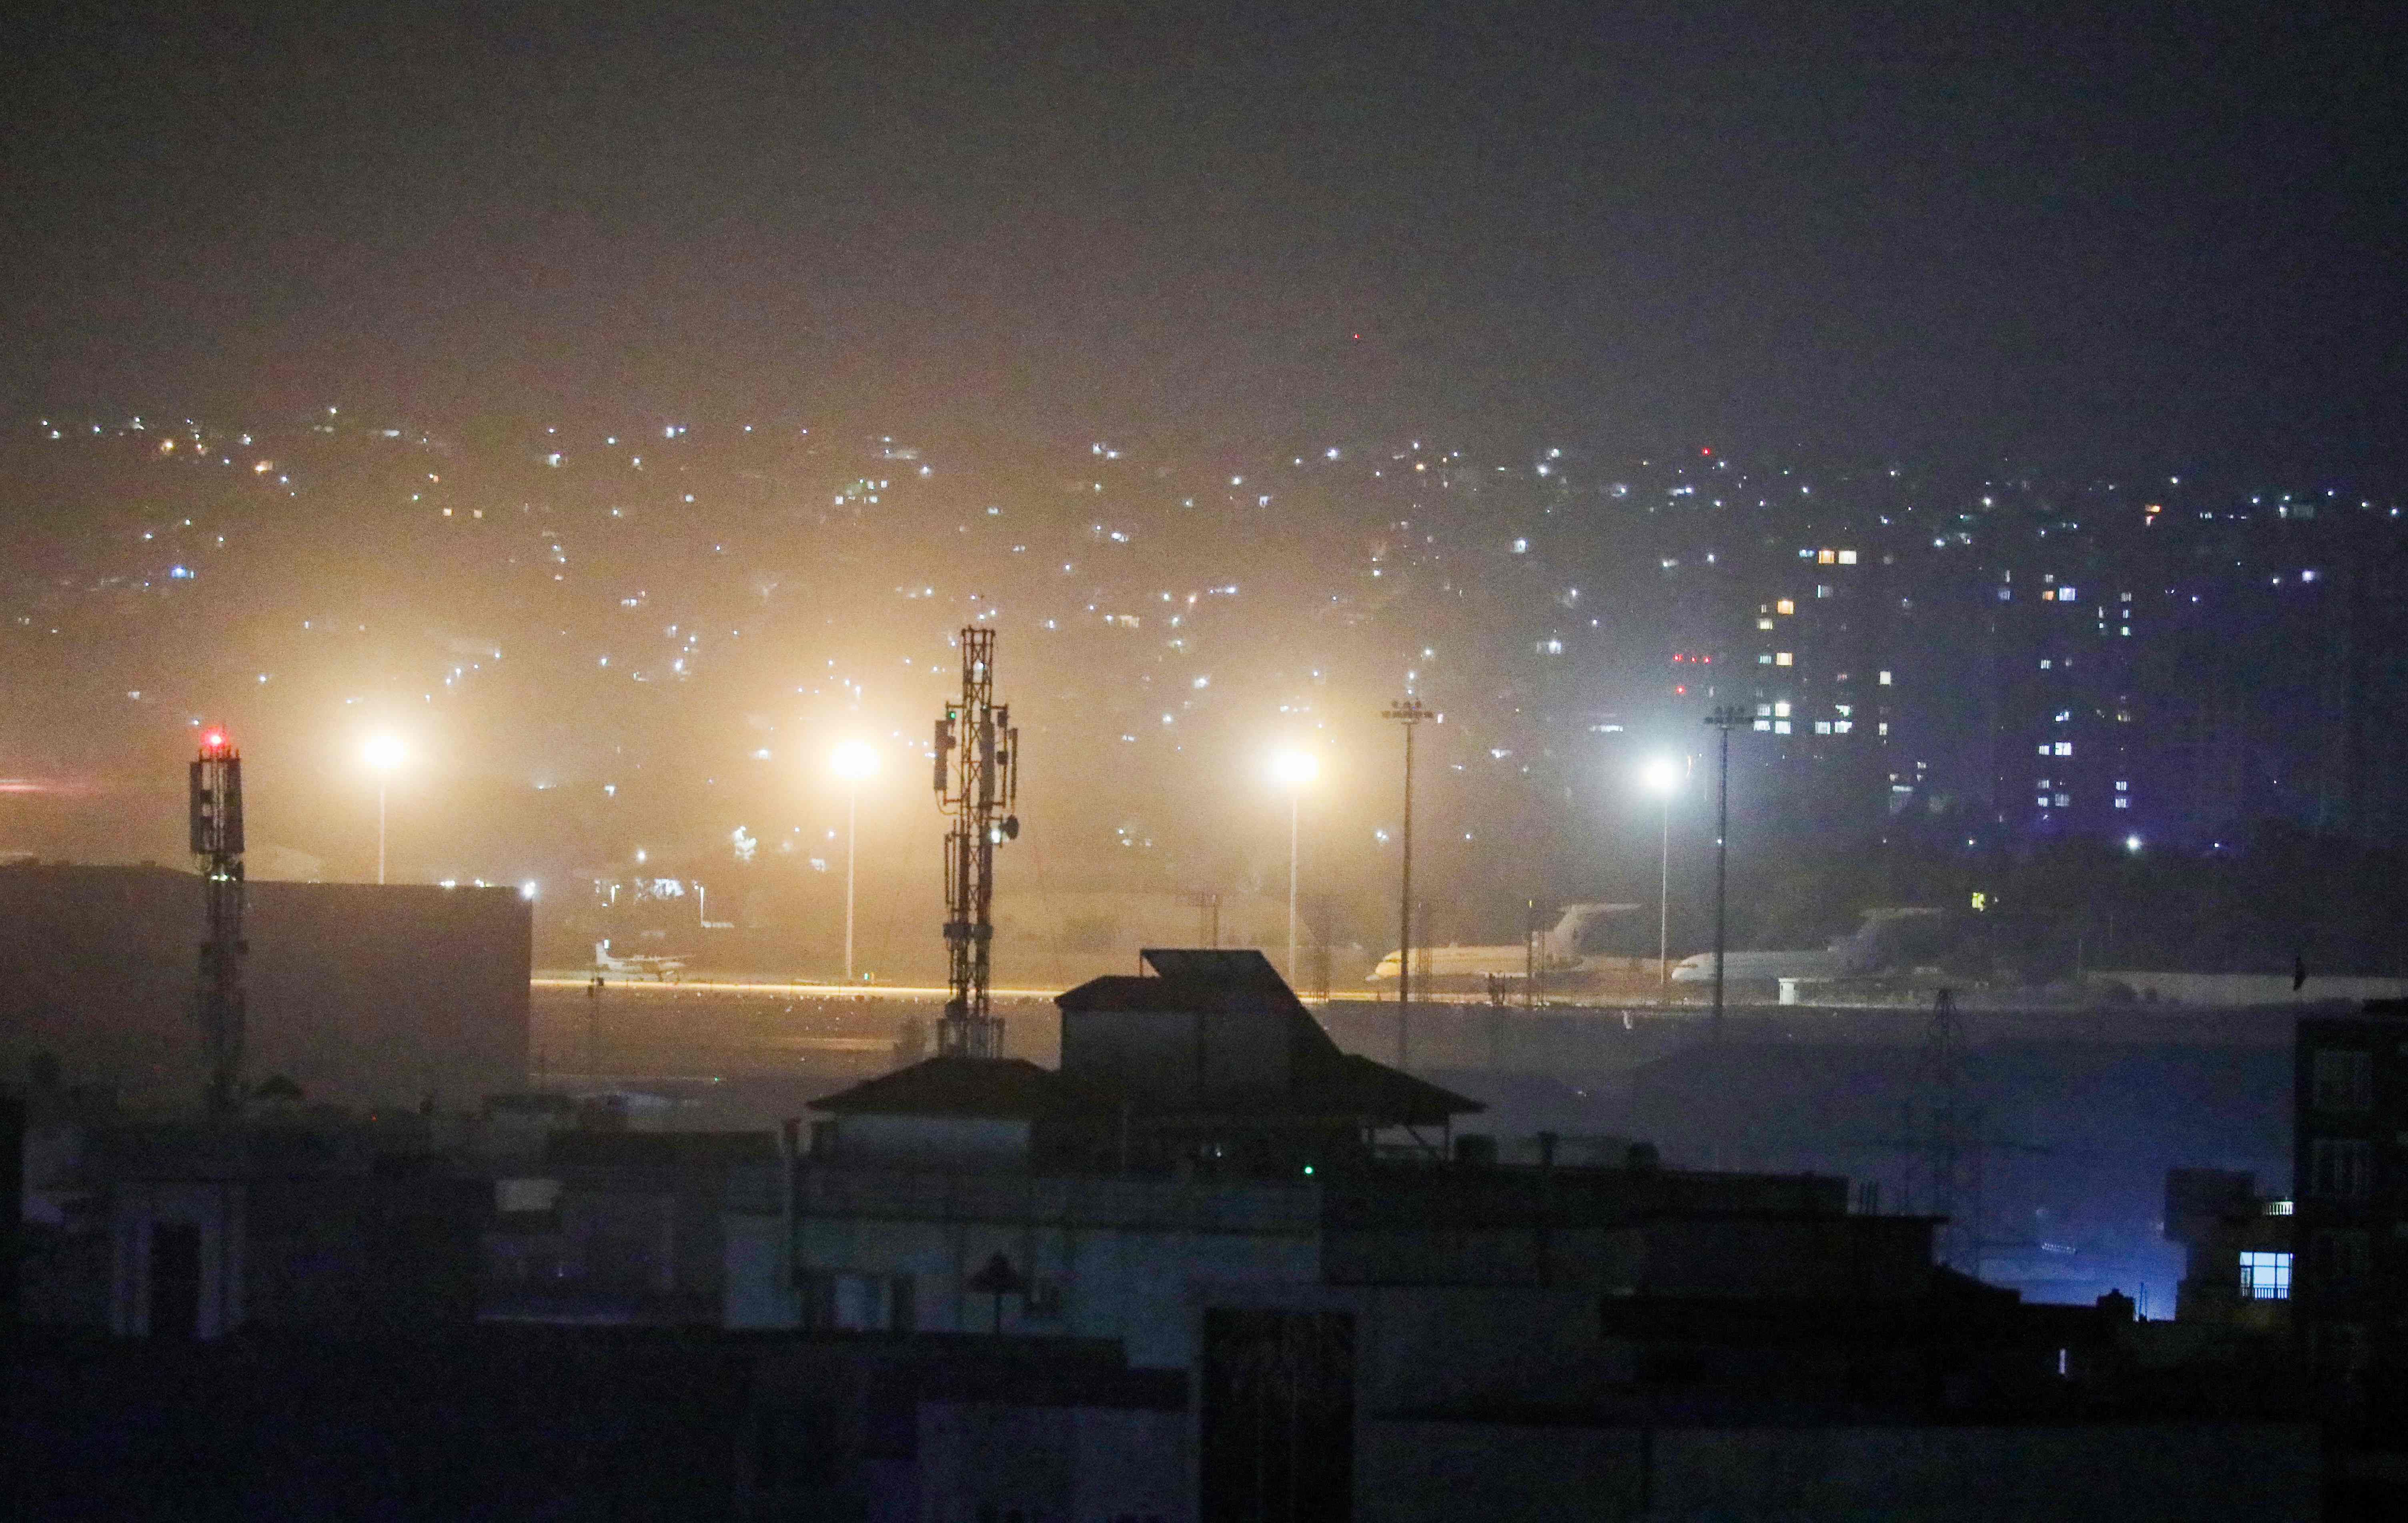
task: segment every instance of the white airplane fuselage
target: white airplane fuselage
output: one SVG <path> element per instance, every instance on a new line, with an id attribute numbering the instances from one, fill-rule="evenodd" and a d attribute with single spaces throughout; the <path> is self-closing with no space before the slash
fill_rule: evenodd
<path id="1" fill-rule="evenodd" d="M 1412 969 L 1414 988 L 1430 992 L 1483 989 L 1496 982 L 1521 981 L 1534 975 L 1541 985 L 1570 989 L 1625 981 L 1652 984 L 1660 979 L 1656 960 L 1583 950 L 1594 929 L 1610 918 L 1638 913 L 1644 905 L 1580 904 L 1566 905 L 1555 926 L 1534 936 L 1531 945 L 1445 946 L 1414 948 Z M 1400 955 L 1392 949 L 1366 977 L 1375 986 L 1398 981 Z"/>
<path id="2" fill-rule="evenodd" d="M 639 954 L 617 955 L 610 952 L 609 940 L 605 938 L 595 945 L 595 966 L 597 972 L 616 974 L 625 976 L 649 976 L 663 981 L 667 981 L 683 972 L 686 961 L 682 958 Z"/>

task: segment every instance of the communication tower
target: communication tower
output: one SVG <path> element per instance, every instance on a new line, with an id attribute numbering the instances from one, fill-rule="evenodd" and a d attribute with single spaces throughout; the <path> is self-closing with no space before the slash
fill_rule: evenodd
<path id="1" fill-rule="evenodd" d="M 971 627 L 961 630 L 962 691 L 935 726 L 934 785 L 941 806 L 954 820 L 945 839 L 947 918 L 944 927 L 950 967 L 950 997 L 937 1035 L 939 1055 L 996 1058 L 1002 1052 L 1002 1023 L 990 1007 L 993 873 L 995 848 L 1019 835 L 1016 804 L 1018 736 L 1010 720 L 1009 706 L 993 703 L 994 631 Z"/>
<path id="2" fill-rule="evenodd" d="M 244 835 L 240 756 L 222 729 L 211 729 L 202 735 L 198 756 L 190 765 L 190 844 L 204 877 L 208 937 L 200 946 L 195 1009 L 209 1073 L 208 1100 L 213 1109 L 230 1110 L 238 1103 L 245 1019 L 242 963 L 249 948 L 244 938 Z"/>

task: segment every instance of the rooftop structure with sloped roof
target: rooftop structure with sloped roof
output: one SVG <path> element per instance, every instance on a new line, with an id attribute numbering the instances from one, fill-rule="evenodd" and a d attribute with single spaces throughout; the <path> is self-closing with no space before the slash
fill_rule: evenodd
<path id="1" fill-rule="evenodd" d="M 1205 1171 L 1283 1174 L 1369 1156 L 1374 1136 L 1394 1130 L 1440 1134 L 1482 1103 L 1365 1058 L 1341 1051 L 1259 951 L 1151 948 L 1142 954 L 1150 975 L 1096 977 L 1060 995 L 1062 1062 L 1056 1071 L 1024 1061 L 939 1055 L 815 1103 L 830 1117 L 815 1130 L 815 1148 L 825 1158 L 889 1163 L 921 1158 L 950 1166 L 972 1160 L 1143 1172 Z"/>

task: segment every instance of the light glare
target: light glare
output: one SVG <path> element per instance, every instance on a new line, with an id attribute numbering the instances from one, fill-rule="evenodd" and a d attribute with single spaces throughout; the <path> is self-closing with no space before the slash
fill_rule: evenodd
<path id="1" fill-rule="evenodd" d="M 1646 790 L 1661 797 L 1669 797 L 1678 790 L 1681 779 L 1680 766 L 1671 758 L 1659 757 L 1645 762 L 1641 772 L 1641 781 Z"/>
<path id="2" fill-rule="evenodd" d="M 1274 754 L 1268 769 L 1274 781 L 1292 787 L 1301 787 L 1315 780 L 1318 774 L 1318 761 L 1312 754 L 1299 750 L 1287 750 Z"/>
<path id="3" fill-rule="evenodd" d="M 830 767 L 838 777 L 851 781 L 859 781 L 873 776 L 878 770 L 878 758 L 873 748 L 862 741 L 850 741 L 838 746 L 830 756 Z"/>

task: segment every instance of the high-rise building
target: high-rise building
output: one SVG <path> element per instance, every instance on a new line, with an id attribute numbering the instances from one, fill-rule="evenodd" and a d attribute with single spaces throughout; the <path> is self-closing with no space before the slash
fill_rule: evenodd
<path id="1" fill-rule="evenodd" d="M 2295 1257 L 2291 1275 L 2293 1319 L 2305 1356 L 2321 1376 L 2351 1398 L 2395 1400 L 2401 1375 L 2408 1371 L 2408 1001 L 2371 1002 L 2356 1016 L 2300 1019 L 2295 1039 Z"/>

